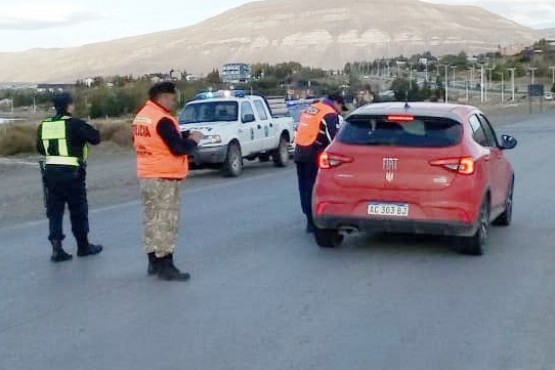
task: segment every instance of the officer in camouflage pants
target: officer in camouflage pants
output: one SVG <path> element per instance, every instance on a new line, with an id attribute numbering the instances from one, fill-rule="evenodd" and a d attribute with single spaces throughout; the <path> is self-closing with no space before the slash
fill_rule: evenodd
<path id="1" fill-rule="evenodd" d="M 145 103 L 137 115 L 132 126 L 134 144 L 137 160 L 137 173 L 139 180 L 144 208 L 144 218 L 143 243 L 149 260 L 148 275 L 157 275 L 160 279 L 170 281 L 186 281 L 190 279 L 190 274 L 181 271 L 174 265 L 173 256 L 175 250 L 179 220 L 180 198 L 180 183 L 188 176 L 188 156 L 194 152 L 203 136 L 201 132 L 193 132 L 181 134 L 179 125 L 171 113 L 176 104 L 176 87 L 171 81 L 153 85 L 149 92 L 150 99 Z"/>

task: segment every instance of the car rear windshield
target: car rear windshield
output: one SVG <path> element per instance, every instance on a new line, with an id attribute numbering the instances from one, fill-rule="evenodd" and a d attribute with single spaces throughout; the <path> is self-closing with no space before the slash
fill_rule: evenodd
<path id="1" fill-rule="evenodd" d="M 211 123 L 209 122 L 231 122 L 238 121 L 238 102 L 230 101 L 228 102 L 208 102 L 189 104 L 181 113 L 179 119 L 179 124 Z"/>
<path id="2" fill-rule="evenodd" d="M 457 122 L 448 118 L 428 117 L 415 117 L 409 121 L 403 122 L 394 121 L 387 116 L 358 115 L 349 117 L 346 124 L 338 135 L 338 140 L 343 143 L 355 145 L 397 146 L 404 147 L 425 147 L 436 148 L 453 146 L 461 142 L 462 136 L 462 126 Z"/>

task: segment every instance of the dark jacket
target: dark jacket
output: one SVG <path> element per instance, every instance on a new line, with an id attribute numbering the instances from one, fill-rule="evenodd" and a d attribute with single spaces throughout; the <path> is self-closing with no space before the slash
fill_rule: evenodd
<path id="1" fill-rule="evenodd" d="M 72 117 L 67 120 L 66 129 L 66 135 L 68 142 L 68 152 L 69 156 L 83 159 L 84 155 L 83 151 L 86 144 L 97 145 L 101 142 L 100 134 L 99 131 L 81 119 Z M 47 155 L 42 140 L 42 122 L 38 129 L 37 138 L 37 150 L 42 155 Z M 65 114 L 67 115 L 58 115 L 53 118 L 54 120 L 71 115 Z"/>
<path id="2" fill-rule="evenodd" d="M 319 156 L 332 141 L 335 137 L 339 128 L 339 112 L 326 115 L 320 126 L 320 131 L 315 143 L 310 146 L 296 146 L 294 158 L 296 162 L 304 163 L 309 162 L 316 162 Z M 335 108 L 330 100 L 325 99 L 323 103 Z"/>

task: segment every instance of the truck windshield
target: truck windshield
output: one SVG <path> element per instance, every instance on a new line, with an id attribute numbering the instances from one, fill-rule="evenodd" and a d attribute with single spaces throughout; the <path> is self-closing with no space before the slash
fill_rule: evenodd
<path id="1" fill-rule="evenodd" d="M 237 102 L 231 101 L 227 101 L 223 102 L 210 102 L 194 103 L 187 105 L 180 115 L 179 120 L 180 124 L 211 123 L 209 122 L 231 122 L 238 121 L 238 106 Z"/>

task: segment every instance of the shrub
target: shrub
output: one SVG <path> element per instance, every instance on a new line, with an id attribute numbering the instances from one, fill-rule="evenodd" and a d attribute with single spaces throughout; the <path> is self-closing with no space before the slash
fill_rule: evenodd
<path id="1" fill-rule="evenodd" d="M 36 151 L 36 146 L 37 126 L 30 124 L 12 124 L 5 127 L 0 127 L 0 155 L 5 156 L 9 156 L 26 153 L 32 153 Z"/>
<path id="2" fill-rule="evenodd" d="M 122 147 L 132 147 L 131 122 L 128 120 L 121 120 L 113 121 L 107 120 L 109 121 L 99 121 L 94 124 L 99 129 L 101 136 L 102 141 L 106 142 L 110 141 Z"/>

